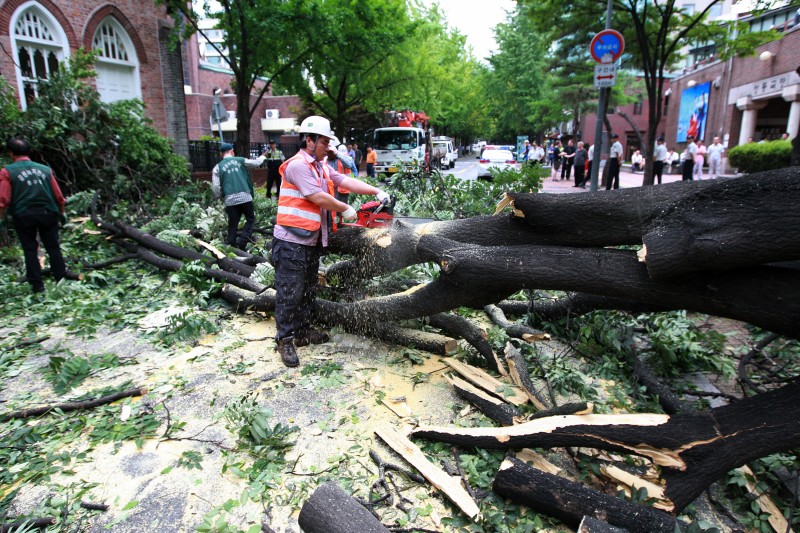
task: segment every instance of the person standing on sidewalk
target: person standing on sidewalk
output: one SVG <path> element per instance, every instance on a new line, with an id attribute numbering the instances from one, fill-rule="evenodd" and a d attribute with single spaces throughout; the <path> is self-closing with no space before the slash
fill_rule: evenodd
<path id="1" fill-rule="evenodd" d="M 707 150 L 702 140 L 701 139 L 697 141 L 697 150 L 695 156 L 693 171 L 693 178 L 699 180 L 703 180 L 703 168 L 705 156 Z"/>
<path id="2" fill-rule="evenodd" d="M 275 315 L 277 328 L 276 347 L 285 366 L 294 367 L 300 364 L 295 347 L 327 342 L 328 335 L 311 327 L 312 313 L 318 278 L 319 261 L 323 248 L 327 246 L 329 232 L 335 229 L 333 215 L 341 212 L 344 220 L 354 220 L 357 216 L 355 209 L 333 197 L 335 187 L 343 186 L 357 194 L 375 195 L 380 202 L 387 202 L 390 198 L 387 193 L 356 178 L 345 176 L 324 163 L 328 150 L 338 142 L 327 119 L 319 116 L 310 116 L 303 121 L 299 128 L 304 148 L 281 165 L 282 193 L 279 198 L 277 219 L 273 233 L 272 261 L 275 267 L 276 308 Z"/>
<path id="3" fill-rule="evenodd" d="M 276 185 L 276 197 L 280 196 L 280 176 L 278 172 L 279 167 L 285 159 L 284 155 L 281 150 L 277 148 L 275 141 L 270 141 L 268 151 L 266 152 L 267 160 L 267 169 L 268 171 L 266 189 L 266 197 L 271 199 L 273 183 Z"/>
<path id="4" fill-rule="evenodd" d="M 623 148 L 619 140 L 619 135 L 615 133 L 612 136 L 612 143 L 609 154 L 609 169 L 608 180 L 606 186 L 606 190 L 616 189 L 620 189 L 620 165 L 623 155 Z"/>
<path id="5" fill-rule="evenodd" d="M 668 152 L 664 143 L 664 138 L 660 136 L 657 139 L 657 143 L 653 153 L 654 182 L 657 178 L 657 184 L 662 184 L 662 178 L 665 165 L 669 165 L 668 160 L 669 157 Z"/>
<path id="6" fill-rule="evenodd" d="M 711 179 L 715 179 L 718 178 L 722 170 L 722 156 L 724 152 L 724 147 L 720 142 L 720 138 L 716 135 L 713 139 L 713 143 L 708 147 L 707 152 L 709 163 L 709 174 Z"/>
<path id="7" fill-rule="evenodd" d="M 216 199 L 222 197 L 228 221 L 227 236 L 226 243 L 243 250 L 250 241 L 255 221 L 253 204 L 254 192 L 253 184 L 249 173 L 245 167 L 260 167 L 266 159 L 266 152 L 254 160 L 241 157 L 234 157 L 234 145 L 223 141 L 220 145 L 220 151 L 223 158 L 212 170 L 212 191 Z M 245 216 L 245 225 L 240 235 L 238 235 L 238 226 L 242 216 Z"/>
<path id="8" fill-rule="evenodd" d="M 697 145 L 695 144 L 693 135 L 688 135 L 687 138 L 688 144 L 683 154 L 682 181 L 689 181 L 693 180 L 694 159 L 697 152 Z"/>
<path id="9" fill-rule="evenodd" d="M 577 145 L 577 149 L 575 153 L 574 161 L 575 179 L 575 183 L 574 187 L 581 187 L 585 188 L 586 177 L 585 176 L 585 172 L 588 153 L 584 146 L 584 141 L 579 141 Z"/>
<path id="10" fill-rule="evenodd" d="M 6 148 L 13 163 L 0 170 L 0 222 L 4 222 L 6 211 L 13 216 L 15 228 L 23 250 L 26 268 L 26 279 L 34 293 L 41 293 L 45 291 L 41 268 L 38 257 L 37 233 L 50 259 L 51 273 L 57 282 L 66 276 L 66 265 L 60 249 L 59 236 L 59 223 L 64 220 L 65 200 L 51 167 L 31 161 L 29 157 L 31 149 L 29 142 L 21 137 L 14 137 L 7 141 Z"/>
<path id="11" fill-rule="evenodd" d="M 561 173 L 561 178 L 569 181 L 571 176 L 571 172 L 574 162 L 574 158 L 576 153 L 576 149 L 574 143 L 572 139 L 570 139 L 567 145 L 564 149 L 563 159 L 564 159 L 562 168 Z"/>

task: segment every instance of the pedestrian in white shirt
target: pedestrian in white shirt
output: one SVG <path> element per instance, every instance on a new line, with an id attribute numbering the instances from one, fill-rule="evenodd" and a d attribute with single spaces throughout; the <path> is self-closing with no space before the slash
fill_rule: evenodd
<path id="1" fill-rule="evenodd" d="M 724 152 L 724 147 L 720 142 L 720 137 L 715 136 L 712 144 L 707 148 L 707 152 L 709 163 L 709 174 L 712 180 L 713 179 L 717 178 L 721 172 L 722 168 L 722 156 Z"/>
<path id="2" fill-rule="evenodd" d="M 616 189 L 620 189 L 620 165 L 623 155 L 623 148 L 619 140 L 619 135 L 615 133 L 611 136 L 613 142 L 610 149 L 609 158 L 610 165 L 606 190 Z"/>
<path id="3" fill-rule="evenodd" d="M 663 137 L 658 137 L 656 146 L 654 149 L 653 155 L 654 165 L 653 164 L 654 172 L 654 179 L 657 179 L 659 185 L 662 183 L 662 178 L 665 165 L 669 164 L 668 158 L 669 158 Z"/>
<path id="4" fill-rule="evenodd" d="M 695 144 L 693 135 L 688 135 L 687 138 L 688 143 L 689 143 L 683 153 L 682 181 L 689 181 L 693 180 L 694 161 L 697 151 L 697 145 Z"/>

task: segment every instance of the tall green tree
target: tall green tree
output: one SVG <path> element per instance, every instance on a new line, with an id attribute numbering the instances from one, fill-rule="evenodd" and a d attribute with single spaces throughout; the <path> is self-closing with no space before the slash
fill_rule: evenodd
<path id="1" fill-rule="evenodd" d="M 376 0 L 368 2 L 353 2 L 349 0 L 321 0 L 321 8 L 326 14 L 326 23 L 331 31 L 328 39 L 311 50 L 297 63 L 293 85 L 311 113 L 325 116 L 331 120 L 334 130 L 341 139 L 348 137 L 356 121 L 362 122 L 370 112 L 379 112 L 376 95 L 389 91 L 395 86 L 414 83 L 413 73 L 402 60 L 416 39 L 417 32 L 404 0 Z"/>
<path id="2" fill-rule="evenodd" d="M 542 34 L 534 31 L 530 17 L 517 12 L 504 23 L 498 25 L 494 31 L 499 51 L 489 59 L 491 71 L 487 79 L 487 96 L 490 102 L 490 114 L 494 123 L 493 138 L 513 140 L 516 135 L 540 133 L 547 129 L 561 113 L 564 103 L 549 99 L 546 89 L 548 85 L 546 64 L 547 42 Z M 519 7 L 524 12 L 531 8 Z"/>
<path id="3" fill-rule="evenodd" d="M 177 29 L 183 29 L 182 37 L 186 38 L 196 32 L 208 38 L 207 30 L 200 27 L 200 19 L 207 18 L 217 21 L 215 27 L 225 34 L 221 43 L 208 39 L 221 54 L 225 65 L 233 74 L 233 87 L 236 94 L 237 142 L 240 153 L 247 153 L 250 136 L 250 127 L 253 113 L 273 82 L 296 75 L 295 70 L 299 70 L 302 61 L 317 47 L 331 36 L 334 27 L 328 23 L 329 17 L 317 0 L 203 0 L 194 6 L 185 0 L 158 0 L 166 5 L 169 13 L 178 20 Z"/>

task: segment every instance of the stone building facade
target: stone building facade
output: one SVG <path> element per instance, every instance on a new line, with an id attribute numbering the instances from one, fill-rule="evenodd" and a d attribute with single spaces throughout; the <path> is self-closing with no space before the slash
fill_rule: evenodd
<path id="1" fill-rule="evenodd" d="M 93 0 L 0 0 L 0 43 L 8 53 L 0 55 L 0 72 L 16 91 L 20 106 L 24 109 L 32 98 L 36 98 L 38 81 L 46 78 L 80 48 L 100 50 L 96 66 L 97 77 L 95 84 L 103 100 L 108 102 L 130 98 L 139 98 L 144 102 L 146 115 L 161 134 L 172 139 L 176 153 L 189 157 L 186 108 L 183 96 L 183 60 L 180 48 L 168 44 L 168 35 L 173 23 L 164 8 L 151 1 L 131 0 L 114 0 L 113 3 Z"/>

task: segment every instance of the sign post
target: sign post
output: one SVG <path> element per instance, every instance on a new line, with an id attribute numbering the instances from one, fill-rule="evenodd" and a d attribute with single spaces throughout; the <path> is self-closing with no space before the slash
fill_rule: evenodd
<path id="1" fill-rule="evenodd" d="M 616 67 L 614 63 L 622 54 L 625 48 L 623 36 L 617 31 L 610 29 L 613 0 L 607 0 L 606 29 L 596 34 L 590 45 L 590 54 L 599 65 L 595 67 L 594 85 L 599 88 L 599 94 L 593 154 L 590 179 L 590 191 L 595 192 L 598 188 L 598 180 L 602 146 L 602 129 L 608 91 L 616 84 Z"/>

